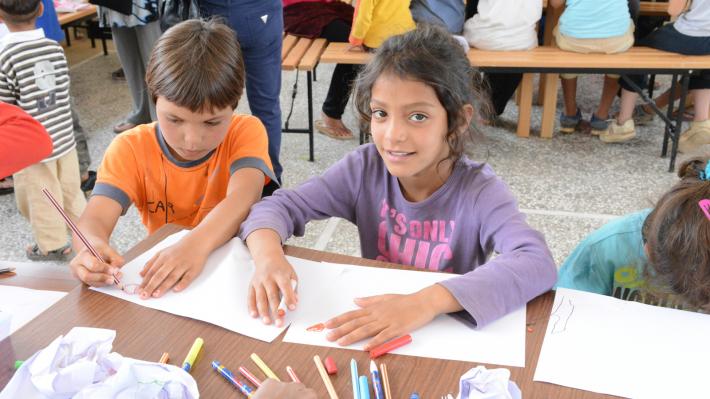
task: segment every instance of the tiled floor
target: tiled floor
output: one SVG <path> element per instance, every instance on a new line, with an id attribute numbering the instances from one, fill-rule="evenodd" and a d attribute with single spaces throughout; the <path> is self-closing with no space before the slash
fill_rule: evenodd
<path id="1" fill-rule="evenodd" d="M 511 102 L 503 118 L 508 129 L 497 127 L 485 128 L 486 139 L 476 144 L 471 157 L 477 160 L 489 162 L 517 196 L 520 207 L 527 214 L 530 223 L 543 232 L 558 264 L 565 258 L 580 239 L 612 217 L 652 205 L 654 200 L 676 180 L 673 174 L 667 172 L 668 160 L 660 158 L 662 127 L 658 121 L 639 130 L 639 137 L 627 144 L 605 145 L 595 137 L 580 133 L 564 136 L 557 134 L 550 140 L 536 138 L 540 123 L 540 109 L 536 107 L 533 112 L 533 137 L 526 139 L 517 138 L 514 133 L 517 106 Z M 121 121 L 130 108 L 130 97 L 125 83 L 112 81 L 109 73 L 119 67 L 119 62 L 113 50 L 108 57 L 100 54 L 100 48 L 90 50 L 87 40 L 75 40 L 67 52 L 72 68 L 72 92 L 82 123 L 88 132 L 94 168 L 99 164 L 103 151 L 114 136 L 110 127 Z M 307 162 L 308 149 L 307 136 L 299 134 L 284 134 L 282 146 L 285 187 L 292 187 L 321 172 L 357 145 L 356 141 L 337 141 L 316 134 L 316 162 Z M 304 237 L 291 239 L 292 244 L 348 254 L 360 254 L 356 228 L 343 220 L 311 222 Z M 29 225 L 17 213 L 12 194 L 0 197 L 0 219 L 3 225 L 0 243 L 0 260 L 25 261 L 23 247 L 32 241 Z M 146 235 L 134 208 L 120 220 L 112 239 L 119 251 L 125 251 Z M 580 80 L 580 104 L 586 116 L 597 103 L 601 87 L 601 76 L 588 76 Z M 327 90 L 332 66 L 323 65 L 318 68 L 319 80 L 314 83 L 315 111 L 317 116 Z M 301 72 L 292 125 L 306 125 L 305 75 Z M 289 108 L 295 72 L 283 72 L 282 109 L 285 116 Z M 352 110 L 348 110 L 344 121 L 351 127 L 355 126 Z M 245 99 L 238 108 L 238 112 L 249 112 Z"/>

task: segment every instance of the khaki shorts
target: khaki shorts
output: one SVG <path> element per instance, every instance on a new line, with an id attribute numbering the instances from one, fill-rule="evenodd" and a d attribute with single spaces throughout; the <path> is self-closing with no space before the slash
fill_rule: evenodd
<path id="1" fill-rule="evenodd" d="M 558 47 L 563 50 L 572 52 L 583 53 L 595 53 L 612 54 L 624 52 L 633 46 L 634 42 L 634 34 L 635 26 L 631 21 L 627 32 L 622 35 L 608 38 L 595 39 L 583 39 L 566 36 L 559 32 L 558 27 L 555 27 L 553 33 Z M 577 77 L 577 74 L 561 74 L 562 79 L 572 79 Z M 618 78 L 620 75 L 606 75 L 613 78 Z"/>

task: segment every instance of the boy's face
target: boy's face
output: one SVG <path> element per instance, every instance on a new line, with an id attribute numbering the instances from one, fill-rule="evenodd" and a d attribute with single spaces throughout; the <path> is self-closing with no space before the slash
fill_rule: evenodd
<path id="1" fill-rule="evenodd" d="M 220 144 L 226 135 L 230 126 L 233 109 L 229 107 L 219 110 L 207 110 L 197 113 L 191 111 L 167 100 L 160 95 L 156 102 L 156 111 L 159 124 L 164 138 L 173 156 L 179 161 L 192 161 L 201 159 Z"/>

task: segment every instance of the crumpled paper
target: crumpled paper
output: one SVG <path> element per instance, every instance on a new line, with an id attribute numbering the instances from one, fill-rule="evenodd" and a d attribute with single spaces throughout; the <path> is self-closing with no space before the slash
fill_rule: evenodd
<path id="1" fill-rule="evenodd" d="M 65 336 L 59 336 L 50 345 L 31 356 L 17 371 L 0 395 L 0 399 L 51 399 L 126 398 L 151 399 L 156 398 L 187 399 L 198 399 L 199 395 L 196 382 L 191 375 L 178 367 L 128 358 L 111 351 L 116 332 L 112 330 L 83 327 L 75 327 Z"/>
<path id="2" fill-rule="evenodd" d="M 522 395 L 520 390 L 514 381 L 510 381 L 510 370 L 503 368 L 487 370 L 483 365 L 478 367 L 471 369 L 462 376 L 460 380 L 460 387 L 457 399 L 521 399 Z"/>

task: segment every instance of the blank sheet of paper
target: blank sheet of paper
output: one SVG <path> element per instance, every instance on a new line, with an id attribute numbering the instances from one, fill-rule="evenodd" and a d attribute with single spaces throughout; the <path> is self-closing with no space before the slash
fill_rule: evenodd
<path id="1" fill-rule="evenodd" d="M 535 381 L 543 381 L 585 390 L 626 397 L 641 398 L 687 398 L 704 397 L 710 390 L 710 380 L 707 376 L 708 364 L 710 357 L 710 315 L 664 308 L 581 291 L 559 288 L 556 295 L 534 378 Z"/>
<path id="2" fill-rule="evenodd" d="M 262 324 L 261 320 L 250 317 L 247 308 L 247 292 L 254 268 L 248 251 L 240 239 L 234 238 L 210 255 L 202 272 L 186 289 L 179 293 L 169 292 L 162 297 L 143 300 L 137 295 L 129 295 L 114 286 L 91 289 L 144 306 L 174 314 L 204 321 L 253 338 L 269 342 L 273 341 L 284 329 Z M 151 249 L 127 264 L 122 269 L 122 283 L 127 284 L 135 283 L 140 284 L 141 280 L 139 273 L 147 261 L 158 251 L 176 243 L 190 231 L 185 230 L 171 235 Z"/>
<path id="3" fill-rule="evenodd" d="M 414 292 L 440 281 L 451 278 L 451 274 L 400 270 L 322 263 L 296 268 L 299 278 L 299 314 L 291 320 L 291 325 L 284 338 L 284 342 L 289 342 L 330 347 L 340 347 L 335 343 L 327 341 L 325 337 L 327 331 L 311 332 L 306 328 L 356 308 L 353 298 L 388 293 L 405 294 Z M 443 359 L 488 363 L 507 366 L 524 367 L 525 357 L 525 325 L 526 315 L 525 306 L 481 329 L 474 329 L 468 324 L 447 315 L 441 315 L 429 324 L 411 333 L 413 342 L 392 352 L 398 354 Z M 365 340 L 345 348 L 361 351 Z"/>
<path id="4" fill-rule="evenodd" d="M 9 332 L 10 335 L 43 312 L 67 294 L 63 292 L 29 289 L 20 287 L 0 285 L 0 312 L 7 313 L 11 315 Z M 0 339 L 6 338 L 0 334 Z"/>

